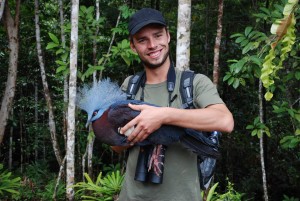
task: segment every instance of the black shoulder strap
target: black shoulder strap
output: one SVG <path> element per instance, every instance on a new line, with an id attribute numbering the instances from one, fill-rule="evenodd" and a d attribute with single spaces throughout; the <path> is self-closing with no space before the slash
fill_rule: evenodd
<path id="1" fill-rule="evenodd" d="M 145 73 L 144 71 L 140 72 L 139 72 L 131 77 L 129 80 L 129 81 L 126 92 L 127 94 L 127 100 L 133 100 L 135 99 L 135 95 L 136 95 L 138 91 L 140 86 L 141 86 L 142 80 L 144 79 Z"/>
<path id="2" fill-rule="evenodd" d="M 194 108 L 193 101 L 193 84 L 194 72 L 189 70 L 187 70 L 182 72 L 180 84 L 180 91 L 183 104 L 182 103 L 182 108 L 187 109 L 189 109 Z"/>

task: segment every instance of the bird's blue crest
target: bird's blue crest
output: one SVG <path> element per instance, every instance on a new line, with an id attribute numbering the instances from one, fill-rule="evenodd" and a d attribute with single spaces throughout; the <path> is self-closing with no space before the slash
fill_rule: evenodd
<path id="1" fill-rule="evenodd" d="M 112 104 L 117 101 L 124 100 L 126 100 L 126 93 L 123 92 L 117 84 L 113 82 L 108 78 L 95 83 L 91 85 L 86 84 L 81 88 L 78 89 L 78 91 L 76 101 L 76 105 L 81 109 L 87 112 L 88 113 L 88 117 L 87 124 L 91 122 L 91 120 L 93 120 L 98 119 L 96 118 L 92 118 L 92 116 L 95 111 L 99 111 L 100 113 L 96 116 L 99 118 L 106 109 Z"/>

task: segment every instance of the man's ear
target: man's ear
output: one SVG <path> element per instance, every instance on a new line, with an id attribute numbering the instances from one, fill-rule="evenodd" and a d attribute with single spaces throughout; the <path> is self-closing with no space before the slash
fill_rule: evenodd
<path id="1" fill-rule="evenodd" d="M 169 43 L 170 43 L 171 37 L 170 33 L 167 29 L 168 42 Z"/>
<path id="2" fill-rule="evenodd" d="M 132 51 L 136 53 L 136 49 L 132 38 L 130 41 L 130 46 L 132 50 Z"/>

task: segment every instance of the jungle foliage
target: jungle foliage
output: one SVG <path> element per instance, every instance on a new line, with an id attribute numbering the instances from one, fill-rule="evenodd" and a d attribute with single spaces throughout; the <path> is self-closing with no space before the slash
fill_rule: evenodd
<path id="1" fill-rule="evenodd" d="M 260 166 L 259 139 L 264 138 L 265 160 L 270 200 L 278 201 L 299 200 L 300 168 L 300 49 L 299 19 L 300 13 L 299 5 L 289 5 L 293 0 L 229 0 L 224 2 L 223 30 L 220 57 L 220 69 L 219 94 L 233 114 L 235 121 L 235 130 L 230 134 L 223 134 L 221 140 L 222 157 L 218 163 L 213 185 L 208 198 L 212 200 L 263 200 L 262 180 Z M 47 109 L 42 88 L 36 49 L 34 22 L 34 1 L 21 1 L 20 45 L 19 66 L 15 99 L 3 142 L 0 146 L 0 198 L 20 200 L 51 200 L 56 189 L 56 200 L 64 200 L 65 188 L 63 178 L 58 185 L 56 180 L 59 170 L 59 166 L 55 158 L 48 128 Z M 80 9 L 78 55 L 78 86 L 93 81 L 93 73 L 99 78 L 109 77 L 120 84 L 128 76 L 142 69 L 137 56 L 130 50 L 128 38 L 127 23 L 129 16 L 137 9 L 144 7 L 157 7 L 164 13 L 171 35 L 171 56 L 176 62 L 176 49 L 177 1 L 152 1 L 131 0 L 126 2 L 118 0 L 100 0 L 100 18 L 95 20 L 95 1 L 80 1 Z M 49 88 L 55 110 L 58 138 L 61 150 L 65 150 L 65 140 L 63 134 L 63 88 L 64 76 L 69 74 L 70 32 L 70 1 L 64 1 L 64 28 L 66 39 L 65 45 L 60 38 L 59 13 L 57 0 L 40 1 L 40 18 L 41 36 Z M 108 146 L 95 141 L 93 159 L 93 175 L 83 174 L 82 158 L 86 149 L 86 145 L 92 134 L 85 126 L 86 114 L 78 110 L 76 120 L 76 186 L 78 199 L 97 200 L 112 200 L 116 197 L 123 179 L 125 155 L 114 154 Z M 190 69 L 212 78 L 213 52 L 217 23 L 218 1 L 193 0 L 192 6 L 191 62 Z M 9 48 L 4 26 L 0 25 L 0 91 L 3 93 L 7 76 Z M 259 83 L 260 79 L 264 87 L 264 124 L 259 120 Z M 96 63 L 93 57 L 93 41 L 97 41 Z M 15 1 L 7 0 L 12 7 Z"/>

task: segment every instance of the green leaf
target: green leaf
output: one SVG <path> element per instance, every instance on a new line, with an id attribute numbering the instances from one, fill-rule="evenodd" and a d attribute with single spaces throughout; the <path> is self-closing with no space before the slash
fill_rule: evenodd
<path id="1" fill-rule="evenodd" d="M 61 48 L 56 51 L 56 55 L 60 54 L 64 52 L 64 49 Z"/>
<path id="2" fill-rule="evenodd" d="M 245 58 L 244 58 L 240 60 L 235 64 L 234 68 L 235 66 L 234 70 L 234 74 L 235 72 L 236 74 L 240 72 L 243 68 L 246 62 L 247 62 Z"/>
<path id="3" fill-rule="evenodd" d="M 55 63 L 59 65 L 66 65 L 66 63 L 65 62 L 60 60 L 56 60 Z"/>
<path id="4" fill-rule="evenodd" d="M 260 121 L 259 117 L 256 117 L 254 120 L 254 125 L 257 125 Z"/>
<path id="5" fill-rule="evenodd" d="M 239 81 L 242 86 L 246 86 L 246 82 L 245 79 L 241 78 L 239 78 Z"/>
<path id="6" fill-rule="evenodd" d="M 254 130 L 251 132 L 251 136 L 256 136 L 258 134 L 258 130 L 254 129 L 256 130 Z"/>
<path id="7" fill-rule="evenodd" d="M 268 15 L 270 15 L 271 14 L 269 10 L 268 9 L 264 7 L 260 7 L 260 10 L 267 14 Z"/>
<path id="8" fill-rule="evenodd" d="M 300 80 L 300 71 L 296 71 L 295 74 L 295 78 L 298 80 Z"/>
<path id="9" fill-rule="evenodd" d="M 228 74 L 224 76 L 223 81 L 225 81 L 229 79 L 232 75 L 230 74 Z"/>
<path id="10" fill-rule="evenodd" d="M 251 130 L 255 127 L 252 125 L 247 125 L 246 129 Z"/>
<path id="11" fill-rule="evenodd" d="M 268 101 L 270 101 L 272 99 L 273 95 L 273 92 L 272 94 L 269 90 L 264 96 L 264 98 Z"/>
<path id="12" fill-rule="evenodd" d="M 238 37 L 243 36 L 244 36 L 244 35 L 240 33 L 238 33 L 231 35 L 230 38 Z"/>
<path id="13" fill-rule="evenodd" d="M 252 31 L 253 27 L 246 27 L 245 32 L 245 36 L 248 36 L 251 31 Z"/>
<path id="14" fill-rule="evenodd" d="M 248 58 L 254 63 L 259 66 L 261 66 L 262 62 L 262 60 L 256 56 L 252 56 Z"/>
<path id="15" fill-rule="evenodd" d="M 247 44 L 242 50 L 242 54 L 245 54 L 251 50 L 252 50 L 253 47 L 253 43 L 251 42 Z"/>
<path id="16" fill-rule="evenodd" d="M 49 42 L 46 47 L 47 51 L 48 49 L 52 49 L 59 46 L 58 44 L 51 42 Z"/>
<path id="17" fill-rule="evenodd" d="M 61 71 L 65 71 L 67 67 L 65 64 L 64 66 L 60 66 L 56 69 L 56 73 L 60 73 Z"/>
<path id="18" fill-rule="evenodd" d="M 235 78 L 234 77 L 230 77 L 229 81 L 228 79 L 228 84 L 230 85 L 234 82 Z"/>
<path id="19" fill-rule="evenodd" d="M 49 35 L 51 39 L 55 44 L 59 45 L 59 40 L 58 39 L 54 34 L 50 33 L 49 34 Z"/>
<path id="20" fill-rule="evenodd" d="M 214 184 L 210 189 L 207 196 L 206 201 L 211 201 L 212 198 L 215 192 L 215 190 L 219 183 L 218 182 Z"/>
<path id="21" fill-rule="evenodd" d="M 239 44 L 243 47 L 246 46 L 250 41 L 247 39 L 243 41 Z"/>
<path id="22" fill-rule="evenodd" d="M 241 36 L 239 37 L 235 40 L 235 43 L 240 43 L 245 40 L 247 39 L 243 36 Z"/>
<path id="23" fill-rule="evenodd" d="M 240 82 L 239 78 L 235 78 L 233 85 L 233 86 L 235 89 L 238 88 L 238 87 L 240 83 Z"/>

